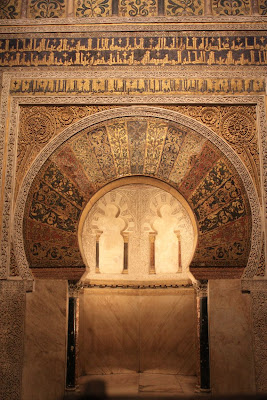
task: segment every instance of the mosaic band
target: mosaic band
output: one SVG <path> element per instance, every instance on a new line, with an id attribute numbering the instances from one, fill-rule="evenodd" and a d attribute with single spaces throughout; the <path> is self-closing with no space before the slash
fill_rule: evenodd
<path id="1" fill-rule="evenodd" d="M 202 65 L 208 65 L 265 66 L 267 59 L 267 38 L 265 34 L 255 35 L 236 34 L 230 31 L 229 36 L 219 36 L 215 33 L 211 36 L 198 33 L 193 37 L 189 32 L 186 37 L 181 33 L 162 35 L 147 35 L 141 33 L 107 36 L 103 33 L 102 37 L 67 37 L 63 39 L 53 37 L 17 38 L 10 39 L 2 38 L 0 42 L 0 62 L 3 67 L 72 66 L 147 66 L 151 65 L 155 66 Z"/>
<path id="2" fill-rule="evenodd" d="M 133 79 L 129 78 L 121 79 L 105 79 L 101 78 L 95 79 L 11 79 L 10 93 L 14 95 L 28 95 L 30 94 L 43 95 L 55 94 L 60 95 L 75 95 L 79 94 L 102 95 L 118 95 L 125 94 L 133 95 L 156 94 L 172 94 L 176 95 L 185 93 L 190 94 L 257 94 L 265 92 L 265 79 L 223 79 L 219 78 L 211 79 L 172 79 L 168 78 L 154 79 Z"/>
<path id="3" fill-rule="evenodd" d="M 182 0 L 133 0 L 130 2 L 123 0 L 96 0 L 92 1 L 86 0 L 51 0 L 47 1 L 39 0 L 5 0 L 0 5 L 0 19 L 14 19 L 26 17 L 31 19 L 58 18 L 64 18 L 68 16 L 83 17 L 110 17 L 114 16 L 127 17 L 146 17 L 167 16 L 171 17 L 178 16 L 191 16 L 214 15 L 214 16 L 229 15 L 237 16 L 258 14 L 262 15 L 266 15 L 266 2 L 263 0 L 254 1 L 250 0 L 243 0 L 232 2 L 221 0 L 194 0 L 186 2 Z"/>

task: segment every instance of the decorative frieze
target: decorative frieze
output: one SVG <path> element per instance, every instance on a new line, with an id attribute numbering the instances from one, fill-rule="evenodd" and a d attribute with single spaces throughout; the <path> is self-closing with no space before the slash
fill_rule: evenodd
<path id="1" fill-rule="evenodd" d="M 103 33 L 102 35 L 88 33 L 86 37 L 72 37 L 68 35 L 64 37 L 28 37 L 8 39 L 3 37 L 0 42 L 0 59 L 1 65 L 6 67 L 75 66 L 132 66 L 136 67 L 151 66 L 176 66 L 180 65 L 193 66 L 199 65 L 214 66 L 266 66 L 267 37 L 263 34 L 238 34 L 230 31 L 228 35 L 216 33 L 208 34 L 201 33 L 189 34 L 177 32 L 164 35 L 156 33 L 152 34 L 141 33 L 107 34 Z"/>
<path id="2" fill-rule="evenodd" d="M 84 17 L 88 18 L 92 18 L 118 16 L 123 22 L 123 18 L 145 18 L 149 19 L 160 16 L 164 17 L 207 16 L 211 14 L 215 17 L 226 16 L 247 16 L 257 14 L 266 15 L 266 0 L 260 0 L 256 3 L 251 0 L 229 0 L 231 1 L 222 0 L 185 0 L 101 0 L 2 0 L 0 7 L 0 19 L 15 19 L 27 17 L 31 19 L 60 18 L 66 21 L 65 17 L 74 17 L 81 19 Z"/>
<path id="3" fill-rule="evenodd" d="M 10 89 L 10 93 L 14 95 L 49 95 L 53 94 L 62 95 L 124 95 L 122 94 L 131 95 L 170 95 L 187 94 L 191 95 L 196 94 L 263 94 L 265 91 L 265 79 L 230 79 L 232 78 L 224 79 L 219 78 L 209 79 L 186 79 L 180 78 L 172 79 L 163 77 L 160 79 L 153 78 L 141 79 L 134 78 L 116 79 L 42 79 L 12 79 Z M 37 119 L 31 129 L 39 123 Z M 244 123 L 246 123 L 247 117 L 243 116 Z M 235 128 L 233 123 L 231 129 Z"/>

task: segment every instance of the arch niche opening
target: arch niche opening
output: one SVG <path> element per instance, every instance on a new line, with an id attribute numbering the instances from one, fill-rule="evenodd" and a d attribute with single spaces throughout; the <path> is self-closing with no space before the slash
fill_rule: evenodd
<path id="1" fill-rule="evenodd" d="M 156 179 L 138 176 L 120 179 L 108 184 L 93 196 L 82 213 L 78 229 L 79 247 L 87 270 L 82 280 L 90 279 L 127 280 L 135 280 L 148 281 L 152 279 L 172 281 L 191 279 L 192 275 L 189 271 L 189 266 L 194 254 L 197 242 L 197 224 L 193 213 L 187 202 L 177 191 L 167 184 Z"/>
<path id="2" fill-rule="evenodd" d="M 87 270 L 82 279 L 83 291 L 79 293 L 80 303 L 79 348 L 79 373 L 81 382 L 92 379 L 92 375 L 126 374 L 130 375 L 127 379 L 134 380 L 140 372 L 140 380 L 155 382 L 159 379 L 157 374 L 166 375 L 166 379 L 175 382 L 178 375 L 196 376 L 196 323 L 195 294 L 192 284 L 189 268 L 197 243 L 197 226 L 193 212 L 183 197 L 170 186 L 156 179 L 137 176 L 117 180 L 101 189 L 88 203 L 81 216 L 78 232 L 80 248 Z M 154 250 L 154 265 L 151 265 L 151 254 Z M 128 260 L 125 268 L 126 247 Z"/>

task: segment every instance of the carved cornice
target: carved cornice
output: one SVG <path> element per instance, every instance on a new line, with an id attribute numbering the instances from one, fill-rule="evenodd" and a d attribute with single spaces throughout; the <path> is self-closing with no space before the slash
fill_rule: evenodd
<path id="1" fill-rule="evenodd" d="M 7 33 L 38 32 L 51 32 L 51 26 L 54 32 L 85 32 L 102 31 L 117 31 L 121 32 L 130 31 L 177 31 L 204 30 L 212 30 L 216 31 L 233 29 L 234 30 L 260 30 L 267 29 L 266 17 L 257 15 L 249 16 L 184 16 L 168 17 L 164 16 L 140 18 L 141 17 L 116 17 L 88 18 L 84 17 L 80 18 L 53 18 L 31 19 L 7 19 L 1 20 L 0 32 Z"/>
<path id="2" fill-rule="evenodd" d="M 156 282 L 150 281 L 152 282 L 136 281 L 123 281 L 119 282 L 110 280 L 111 281 L 103 280 L 104 281 L 98 280 L 92 280 L 80 282 L 76 284 L 69 284 L 69 294 L 76 298 L 76 294 L 83 289 L 93 288 L 97 288 L 101 289 L 105 288 L 116 289 L 185 289 L 194 287 L 190 281 L 166 282 L 168 281 L 162 282 Z"/>

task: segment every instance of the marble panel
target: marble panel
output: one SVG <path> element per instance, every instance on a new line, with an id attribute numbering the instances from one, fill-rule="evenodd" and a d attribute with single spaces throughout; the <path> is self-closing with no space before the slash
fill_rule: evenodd
<path id="1" fill-rule="evenodd" d="M 80 294 L 80 301 L 79 372 L 81 376 L 92 374 L 104 375 L 111 374 L 130 374 L 136 371 L 152 373 L 195 375 L 195 347 L 196 323 L 194 295 L 193 289 L 132 289 L 93 288 L 84 290 L 84 294 Z"/>
<path id="2" fill-rule="evenodd" d="M 35 291 L 26 295 L 25 337 L 23 379 L 22 384 L 23 395 L 21 400 L 44 400 L 51 399 L 55 400 L 63 398 L 65 387 L 66 350 L 67 310 L 67 281 L 59 280 L 55 281 L 49 280 L 35 280 Z"/>
<path id="3" fill-rule="evenodd" d="M 130 289 L 125 290 L 115 289 L 85 289 L 80 301 L 80 336 L 79 343 L 80 375 L 95 374 L 129 373 L 138 370 L 139 366 L 138 355 L 138 334 L 139 330 L 138 309 L 138 298 L 135 291 Z"/>
<path id="4" fill-rule="evenodd" d="M 196 328 L 194 292 L 193 289 L 157 289 L 153 291 L 148 289 L 142 291 L 140 297 L 140 370 L 152 373 L 163 373 L 187 375 L 195 375 L 196 371 L 196 344 L 195 340 Z"/>
<path id="5" fill-rule="evenodd" d="M 129 374 L 95 375 L 89 375 L 80 377 L 78 381 L 79 387 L 79 395 L 95 398 L 99 396 L 105 397 L 116 396 L 121 399 L 128 398 L 164 398 L 161 396 L 175 396 L 175 399 L 180 398 L 185 399 L 185 397 L 194 395 L 197 382 L 196 376 L 173 375 L 165 374 L 133 373 Z M 76 396 L 70 397 L 72 399 L 76 398 Z"/>
<path id="6" fill-rule="evenodd" d="M 140 374 L 140 379 L 139 388 L 140 392 L 149 393 L 154 393 L 156 392 L 161 394 L 170 394 L 174 395 L 177 394 L 182 393 L 182 389 L 175 375 L 152 374 L 146 374 Z"/>
<path id="7" fill-rule="evenodd" d="M 240 280 L 209 280 L 209 329 L 210 351 L 210 360 L 211 382 L 212 393 L 216 395 L 235 394 L 245 394 L 254 393 L 255 389 L 255 382 L 251 320 L 251 302 L 249 294 L 242 294 L 241 289 Z"/>
<path id="8" fill-rule="evenodd" d="M 79 385 L 81 392 L 86 394 L 87 396 L 89 395 L 104 394 L 110 396 L 123 396 L 121 395 L 133 396 L 138 395 L 139 375 L 138 373 L 133 373 L 131 374 L 123 374 L 101 375 L 94 375 L 84 376 L 79 379 Z"/>

